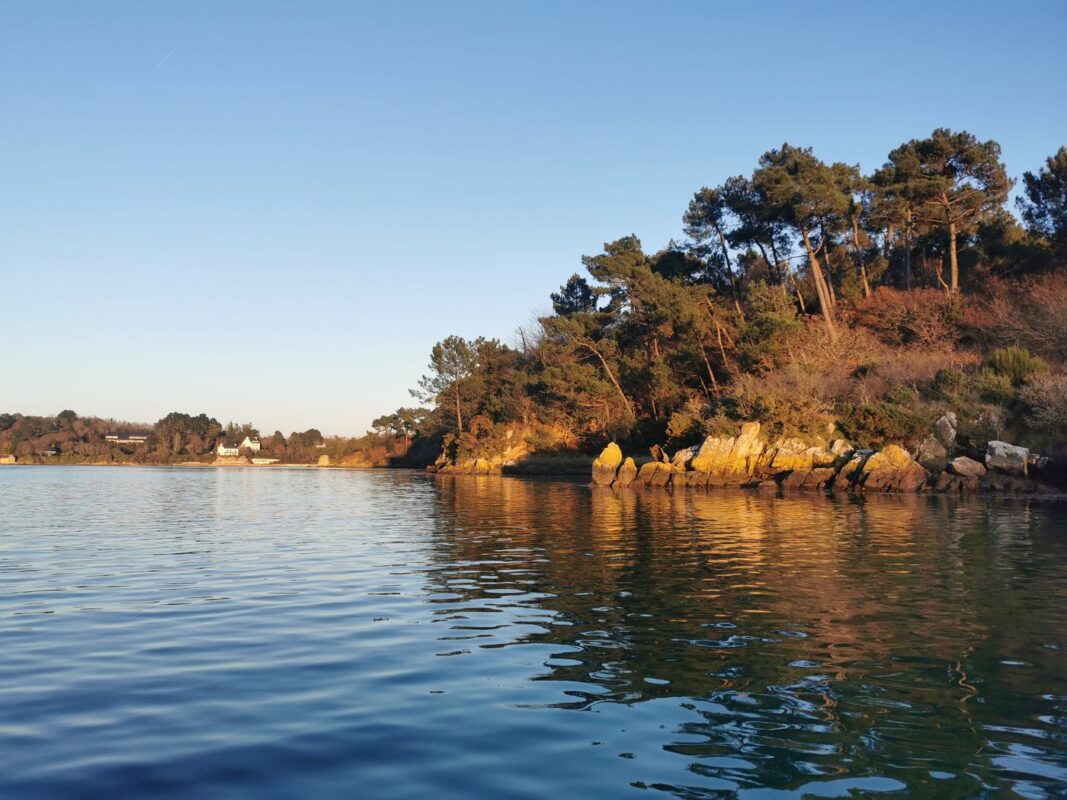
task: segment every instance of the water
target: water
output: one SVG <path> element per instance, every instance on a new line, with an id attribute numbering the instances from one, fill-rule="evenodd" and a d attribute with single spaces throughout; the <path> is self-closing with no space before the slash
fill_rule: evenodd
<path id="1" fill-rule="evenodd" d="M 618 494 L 565 482 L 319 470 L 12 468 L 0 470 L 0 797 L 378 798 L 825 797 L 914 795 L 1051 797 L 1067 795 L 1067 503 L 927 498 L 777 498 L 751 493 Z"/>

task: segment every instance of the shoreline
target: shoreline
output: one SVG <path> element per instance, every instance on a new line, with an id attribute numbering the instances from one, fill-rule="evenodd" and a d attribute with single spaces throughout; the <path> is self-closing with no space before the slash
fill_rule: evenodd
<path id="1" fill-rule="evenodd" d="M 0 464 L 0 469 L 5 467 L 16 468 L 67 467 L 146 468 L 185 469 L 299 469 L 332 470 L 361 470 L 412 469 L 416 468 L 381 467 L 346 465 L 288 464 L 246 464 L 182 462 L 172 464 L 82 462 L 84 463 L 28 463 Z"/>

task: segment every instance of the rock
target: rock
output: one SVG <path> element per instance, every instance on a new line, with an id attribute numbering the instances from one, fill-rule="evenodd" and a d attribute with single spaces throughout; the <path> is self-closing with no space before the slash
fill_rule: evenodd
<path id="1" fill-rule="evenodd" d="M 865 491 L 916 491 L 926 483 L 928 475 L 925 469 L 911 458 L 909 454 L 899 446 L 890 444 L 878 452 L 870 455 L 862 465 L 859 479 L 852 482 L 861 482 Z"/>
<path id="2" fill-rule="evenodd" d="M 954 459 L 949 463 L 948 467 L 951 473 L 963 477 L 980 477 L 986 474 L 986 468 L 980 463 L 972 459 L 965 456 L 961 456 Z"/>
<path id="3" fill-rule="evenodd" d="M 916 454 L 916 461 L 932 472 L 937 473 L 945 469 L 947 465 L 948 452 L 935 436 L 928 436 L 920 444 Z"/>
<path id="4" fill-rule="evenodd" d="M 863 476 L 863 469 L 869 457 L 875 454 L 872 450 L 857 450 L 839 470 L 833 484 L 833 488 L 843 490 L 851 487 Z"/>
<path id="5" fill-rule="evenodd" d="M 321 467 L 324 466 L 330 466 L 331 460 L 329 455 L 323 454 L 318 457 L 317 465 Z"/>
<path id="6" fill-rule="evenodd" d="M 820 447 L 811 447 L 806 452 L 811 458 L 812 464 L 814 468 L 830 467 L 836 460 L 837 456 L 832 452 Z"/>
<path id="7" fill-rule="evenodd" d="M 823 489 L 829 485 L 834 479 L 836 475 L 836 470 L 826 467 L 812 469 L 804 480 L 803 489 Z"/>
<path id="8" fill-rule="evenodd" d="M 950 411 L 944 414 L 935 422 L 934 431 L 937 438 L 945 448 L 951 449 L 955 445 L 957 434 L 958 421 L 954 412 Z"/>
<path id="9" fill-rule="evenodd" d="M 657 444 L 653 444 L 650 449 L 650 454 L 654 460 L 666 463 L 670 463 L 670 460 L 663 448 Z"/>
<path id="10" fill-rule="evenodd" d="M 934 488 L 938 492 L 943 492 L 958 491 L 960 479 L 947 471 L 943 471 L 939 476 Z"/>
<path id="11" fill-rule="evenodd" d="M 896 469 L 906 469 L 913 463 L 912 459 L 908 452 L 895 444 L 891 444 L 884 447 L 880 454 L 885 456 L 892 467 Z"/>
<path id="12" fill-rule="evenodd" d="M 16 464 L 16 457 L 13 455 L 5 455 L 0 457 L 0 465 L 11 465 Z"/>
<path id="13" fill-rule="evenodd" d="M 862 485 L 865 491 L 889 491 L 893 486 L 897 478 L 896 470 L 889 468 L 882 468 L 865 474 L 863 478 Z"/>
<path id="14" fill-rule="evenodd" d="M 929 474 L 925 468 L 917 462 L 912 461 L 904 470 L 895 487 L 897 491 L 908 493 L 918 492 L 926 486 L 930 478 Z"/>
<path id="15" fill-rule="evenodd" d="M 638 481 L 647 486 L 666 486 L 670 479 L 672 474 L 671 466 L 659 461 L 650 461 L 642 465 L 638 474 Z"/>
<path id="16" fill-rule="evenodd" d="M 803 470 L 810 470 L 813 466 L 813 456 L 805 442 L 795 438 L 791 438 L 777 441 L 773 449 L 770 449 L 766 455 L 769 456 L 767 467 L 774 472 L 779 472 Z"/>
<path id="17" fill-rule="evenodd" d="M 637 477 L 638 471 L 634 461 L 631 457 L 627 457 L 622 463 L 618 470 L 615 480 L 615 486 L 622 487 L 628 487 Z"/>
<path id="18" fill-rule="evenodd" d="M 982 489 L 996 493 L 1009 493 L 1018 494 L 1027 492 L 1030 487 L 1028 483 L 1027 479 L 1021 477 L 992 472 L 988 472 L 982 480 Z"/>
<path id="19" fill-rule="evenodd" d="M 989 469 L 993 469 L 1010 474 L 1027 475 L 1028 471 L 1029 453 L 1028 449 L 1000 441 L 990 441 L 987 445 L 985 460 L 986 465 Z"/>
<path id="20" fill-rule="evenodd" d="M 780 485 L 782 489 L 802 489 L 811 474 L 811 470 L 801 470 L 795 470 L 788 473 L 781 480 Z"/>
<path id="21" fill-rule="evenodd" d="M 735 480 L 742 480 L 751 475 L 756 462 L 763 449 L 764 445 L 758 438 L 760 427 L 759 422 L 750 422 L 742 425 L 741 433 L 734 442 L 723 472 L 724 478 Z"/>
<path id="22" fill-rule="evenodd" d="M 707 486 L 709 474 L 704 472 L 691 471 L 686 473 L 686 486 L 690 488 L 703 488 Z"/>
<path id="23" fill-rule="evenodd" d="M 705 439 L 696 455 L 691 461 L 690 466 L 692 470 L 708 474 L 721 472 L 725 465 L 735 442 L 734 437 L 716 437 L 710 436 Z"/>
<path id="24" fill-rule="evenodd" d="M 592 475 L 594 486 L 611 486 L 623 461 L 622 451 L 616 443 L 611 442 L 604 449 L 598 457 L 594 460 L 592 468 Z"/>
<path id="25" fill-rule="evenodd" d="M 699 448 L 695 446 L 692 446 L 687 448 L 681 449 L 676 452 L 670 462 L 675 465 L 681 464 L 683 468 L 695 457 L 698 452 Z"/>
<path id="26" fill-rule="evenodd" d="M 830 452 L 836 456 L 841 456 L 845 455 L 854 449 L 852 445 L 845 440 L 841 439 L 835 439 L 830 446 Z"/>
<path id="27" fill-rule="evenodd" d="M 863 463 L 861 469 L 861 473 L 864 474 L 892 469 L 892 464 L 888 456 L 882 452 L 877 452 L 870 455 Z"/>

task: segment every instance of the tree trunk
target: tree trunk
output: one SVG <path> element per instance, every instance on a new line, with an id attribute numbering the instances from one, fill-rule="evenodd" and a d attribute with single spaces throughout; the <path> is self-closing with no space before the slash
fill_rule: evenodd
<path id="1" fill-rule="evenodd" d="M 831 341 L 837 341 L 837 330 L 833 319 L 829 294 L 822 270 L 815 252 L 811 244 L 807 229 L 801 229 L 802 236 L 812 269 L 814 283 L 819 300 L 821 310 Z"/>
<path id="2" fill-rule="evenodd" d="M 830 303 L 831 310 L 836 308 L 836 295 L 833 283 L 832 274 L 832 265 L 830 261 L 829 251 L 826 245 L 827 240 L 824 238 L 820 247 L 824 254 L 826 268 L 823 272 L 823 278 Z"/>
<path id="3" fill-rule="evenodd" d="M 716 225 L 716 231 L 718 235 L 725 263 L 732 289 L 735 307 L 742 322 L 744 321 L 744 316 L 739 299 L 739 288 L 729 255 L 728 248 L 725 236 L 722 230 Z"/>
<path id="4" fill-rule="evenodd" d="M 955 220 L 950 217 L 948 222 L 949 238 L 950 278 L 950 292 L 954 294 L 959 293 L 959 281 L 957 251 L 957 230 Z"/>
<path id="5" fill-rule="evenodd" d="M 764 260 L 768 267 L 768 272 L 776 281 L 780 285 L 784 285 L 784 280 L 779 266 L 777 253 L 774 253 L 774 247 L 772 241 L 772 252 L 774 256 L 773 264 L 765 249 L 763 243 L 757 240 L 756 244 Z"/>
<path id="6" fill-rule="evenodd" d="M 587 340 L 582 340 L 580 343 L 598 357 L 607 375 L 619 394 L 631 418 L 635 418 L 635 414 L 629 401 L 605 359 L 598 349 L 592 343 Z"/>
<path id="7" fill-rule="evenodd" d="M 791 281 L 798 301 L 800 314 L 806 314 L 806 308 L 805 301 L 798 282 L 797 281 L 795 275 L 790 271 L 789 276 Z"/>
<path id="8" fill-rule="evenodd" d="M 910 236 L 910 222 L 904 226 L 904 269 L 905 289 L 910 291 L 912 279 L 911 257 Z"/>
<path id="9" fill-rule="evenodd" d="M 463 433 L 463 424 L 461 408 L 461 397 L 457 381 L 455 395 L 455 399 L 457 422 L 457 426 L 460 433 Z"/>
<path id="10" fill-rule="evenodd" d="M 858 219 L 853 217 L 852 221 L 853 233 L 853 238 L 856 254 L 858 269 L 862 282 L 865 298 L 871 298 L 871 291 L 866 272 L 864 263 L 862 250 L 860 246 L 859 235 Z"/>
<path id="11" fill-rule="evenodd" d="M 700 344 L 700 349 L 709 377 L 716 392 L 718 391 L 718 384 L 703 344 Z"/>

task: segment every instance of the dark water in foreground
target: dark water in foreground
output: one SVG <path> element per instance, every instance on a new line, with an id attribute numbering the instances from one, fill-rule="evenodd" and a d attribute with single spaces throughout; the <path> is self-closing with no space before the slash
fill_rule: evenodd
<path id="1" fill-rule="evenodd" d="M 617 494 L 562 482 L 332 471 L 13 468 L 0 470 L 0 797 L 473 798 L 715 797 L 978 796 L 1054 797 L 1067 795 L 1067 503 L 952 501 L 945 498 L 783 499 L 745 493 Z"/>

